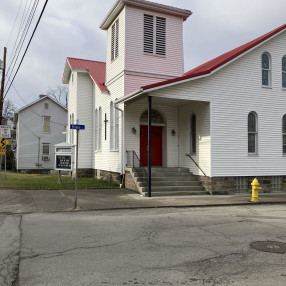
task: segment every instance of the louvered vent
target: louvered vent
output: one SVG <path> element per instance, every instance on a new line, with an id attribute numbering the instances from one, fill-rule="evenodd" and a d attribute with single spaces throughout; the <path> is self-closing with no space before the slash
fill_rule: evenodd
<path id="1" fill-rule="evenodd" d="M 119 57 L 118 56 L 118 49 L 119 41 L 118 43 L 119 39 L 119 20 L 117 20 L 115 24 L 116 24 L 116 29 L 115 34 L 116 32 L 115 48 L 115 58 Z"/>
<path id="2" fill-rule="evenodd" d="M 111 42 L 111 61 L 115 60 L 114 59 L 115 43 L 115 25 L 112 26 Z"/>
<path id="3" fill-rule="evenodd" d="M 166 18 L 156 17 L 156 54 L 159 55 L 165 56 L 166 54 Z"/>
<path id="4" fill-rule="evenodd" d="M 119 21 L 118 19 L 112 27 L 111 30 L 111 61 L 112 61 L 118 57 L 119 51 L 118 53 L 119 37 Z"/>
<path id="5" fill-rule="evenodd" d="M 153 45 L 154 37 L 153 33 L 154 27 L 153 20 L 153 16 L 148 15 L 144 15 L 144 52 L 147 53 L 153 54 Z"/>

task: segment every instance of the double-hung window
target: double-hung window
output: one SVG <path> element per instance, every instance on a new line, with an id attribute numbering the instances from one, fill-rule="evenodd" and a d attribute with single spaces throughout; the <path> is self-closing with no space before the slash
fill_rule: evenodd
<path id="1" fill-rule="evenodd" d="M 248 153 L 251 154 L 257 154 L 257 116 L 255 112 L 250 112 L 248 115 Z"/>
<path id="2" fill-rule="evenodd" d="M 267 53 L 263 53 L 262 56 L 262 86 L 269 87 L 270 87 L 271 83 L 271 70 L 270 65 L 271 67 L 270 59 L 270 55 Z"/>
<path id="3" fill-rule="evenodd" d="M 157 55 L 164 56 L 166 55 L 166 18 L 158 17 L 144 14 L 144 53 Z"/>
<path id="4" fill-rule="evenodd" d="M 114 150 L 114 105 L 112 100 L 110 103 L 110 150 Z"/>
<path id="5" fill-rule="evenodd" d="M 190 154 L 195 154 L 196 152 L 196 116 L 197 115 L 193 114 L 190 119 Z"/>
<path id="6" fill-rule="evenodd" d="M 282 134 L 283 154 L 286 155 L 286 113 L 283 117 L 282 122 Z"/>
<path id="7" fill-rule="evenodd" d="M 49 133 L 51 132 L 50 121 L 50 117 L 48 116 L 43 116 L 43 132 L 45 133 Z"/>
<path id="8" fill-rule="evenodd" d="M 112 25 L 111 30 L 111 61 L 115 60 L 118 57 L 119 53 L 119 46 L 118 48 L 119 42 L 119 20 L 117 19 L 115 23 Z"/>
<path id="9" fill-rule="evenodd" d="M 286 88 L 286 57 L 285 55 L 282 59 L 282 88 Z"/>

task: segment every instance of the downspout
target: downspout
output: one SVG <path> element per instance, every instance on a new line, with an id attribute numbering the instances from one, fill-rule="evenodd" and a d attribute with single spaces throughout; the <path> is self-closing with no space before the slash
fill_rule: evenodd
<path id="1" fill-rule="evenodd" d="M 117 106 L 119 104 L 115 104 L 115 109 L 116 109 L 121 112 L 121 171 L 122 179 L 121 188 L 123 185 L 125 173 L 124 162 L 124 111 Z"/>

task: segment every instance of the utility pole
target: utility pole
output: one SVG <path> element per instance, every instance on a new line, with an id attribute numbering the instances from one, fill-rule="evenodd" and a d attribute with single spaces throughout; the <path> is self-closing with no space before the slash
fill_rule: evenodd
<path id="1" fill-rule="evenodd" d="M 4 47 L 3 65 L 2 76 L 1 86 L 0 97 L 0 125 L 2 125 L 2 121 L 3 107 L 3 102 L 4 98 L 3 100 L 4 90 L 5 77 L 6 67 L 6 57 L 7 49 L 8 48 Z"/>

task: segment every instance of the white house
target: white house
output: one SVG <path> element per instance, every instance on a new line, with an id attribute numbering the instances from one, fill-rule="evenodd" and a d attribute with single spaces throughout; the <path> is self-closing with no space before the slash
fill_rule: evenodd
<path id="1" fill-rule="evenodd" d="M 69 123 L 74 123 L 77 118 L 87 129 L 81 133 L 79 151 L 79 168 L 89 170 L 94 170 L 98 176 L 105 178 L 109 176 L 115 179 L 117 174 L 125 174 L 126 187 L 141 191 L 160 188 L 175 171 L 180 179 L 170 188 L 179 191 L 178 184 L 186 170 L 195 175 L 206 191 L 246 192 L 253 177 L 258 177 L 265 191 L 281 191 L 286 183 L 286 24 L 248 43 L 218 57 L 190 71 L 184 72 L 183 41 L 183 22 L 191 15 L 191 11 L 180 9 L 143 0 L 118 0 L 104 19 L 100 28 L 107 31 L 106 63 L 72 58 L 67 58 L 63 78 L 63 83 L 69 84 Z M 146 185 L 146 178 L 152 169 L 159 174 Z M 157 186 L 155 178 L 166 176 Z M 75 141 L 74 133 L 68 139 L 71 144 Z M 190 184 L 181 189 L 183 194 L 186 189 Z M 149 166 L 143 170 L 140 165 Z M 151 165 L 163 168 L 151 168 Z"/>
<path id="2" fill-rule="evenodd" d="M 54 169 L 54 145 L 61 142 L 65 141 L 65 134 L 62 133 L 66 131 L 67 119 L 67 109 L 49 96 L 40 95 L 39 99 L 25 106 L 17 111 L 17 125 L 16 138 L 17 142 L 16 161 L 17 170 L 40 170 L 44 172 Z"/>

